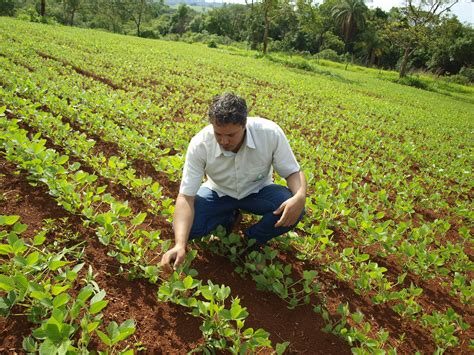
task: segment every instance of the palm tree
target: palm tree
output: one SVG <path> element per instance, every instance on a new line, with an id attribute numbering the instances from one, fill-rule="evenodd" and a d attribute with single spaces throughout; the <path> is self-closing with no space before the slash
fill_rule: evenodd
<path id="1" fill-rule="evenodd" d="M 365 24 L 365 20 L 368 9 L 363 0 L 339 0 L 341 1 L 332 8 L 332 14 L 336 21 L 341 27 L 341 31 L 343 35 L 346 46 L 346 50 L 352 44 L 353 40 L 358 29 L 362 29 Z"/>

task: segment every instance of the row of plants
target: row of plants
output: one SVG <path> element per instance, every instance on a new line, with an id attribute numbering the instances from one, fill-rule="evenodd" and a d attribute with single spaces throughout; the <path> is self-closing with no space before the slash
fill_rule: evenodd
<path id="1" fill-rule="evenodd" d="M 135 110 L 127 110 L 127 112 L 126 116 L 131 118 L 129 122 L 133 122 L 134 121 L 133 118 L 134 117 L 138 114 L 136 113 L 141 111 L 140 110 L 137 106 L 137 109 Z M 149 90 L 146 92 L 147 96 L 148 96 L 152 97 L 150 93 L 154 90 Z M 153 121 L 152 117 L 154 116 L 153 113 L 155 112 L 151 111 L 150 120 Z M 148 129 L 144 130 L 143 129 L 144 135 L 147 131 L 151 131 Z M 100 65 L 96 65 L 92 68 L 96 69 L 96 67 L 100 67 Z M 186 111 L 188 111 L 186 106 L 185 105 L 183 109 Z M 168 101 L 166 100 L 165 100 L 160 101 L 165 103 Z M 168 76 L 166 75 L 161 79 L 164 79 Z M 350 136 L 347 138 L 351 139 L 354 137 Z M 98 60 L 99 64 L 103 64 L 100 60 L 99 62 Z M 107 66 L 110 66 L 110 63 L 107 63 Z M 69 50 L 70 48 L 71 47 L 67 48 Z M 351 122 L 351 124 L 353 123 L 355 122 Z M 368 142 L 369 144 L 372 142 Z M 65 50 L 63 49 L 62 49 L 63 51 Z M 196 94 L 199 95 L 199 93 Z M 161 97 L 162 99 L 164 98 L 162 97 Z M 132 105 L 131 105 L 129 106 L 134 106 Z M 397 145 L 394 146 L 397 147 Z"/>
<path id="2" fill-rule="evenodd" d="M 170 206 L 172 202 L 169 198 L 163 196 L 163 187 L 149 176 L 145 178 L 138 175 L 127 159 L 118 155 L 107 156 L 101 151 L 94 149 L 97 142 L 83 133 L 72 130 L 68 123 L 63 123 L 61 117 L 41 110 L 39 105 L 28 99 L 11 94 L 21 92 L 19 87 L 8 87 L 8 91 L 4 91 L 4 102 L 8 102 L 15 112 L 20 116 L 23 121 L 49 139 L 56 145 L 62 147 L 66 153 L 74 156 L 85 163 L 101 176 L 123 186 L 134 196 L 145 200 L 150 207 L 148 211 L 156 215 L 161 209 L 164 214 L 171 215 Z"/>
<path id="3" fill-rule="evenodd" d="M 400 91 L 396 85 L 381 84 L 375 79 L 355 73 L 339 72 L 341 79 L 281 71 L 219 52 L 213 52 L 207 57 L 183 44 L 163 44 L 147 48 L 135 40 L 104 36 L 103 42 L 91 44 L 85 32 L 61 31 L 49 43 L 36 40 L 48 35 L 48 29 L 38 27 L 38 32 L 28 38 L 23 24 L 17 31 L 1 31 L 2 37 L 15 42 L 7 56 L 35 70 L 34 75 L 23 70 L 22 81 L 34 76 L 35 90 L 49 97 L 48 108 L 52 102 L 62 101 L 54 111 L 81 122 L 81 113 L 95 115 L 99 121 L 105 116 L 120 127 L 131 127 L 136 133 L 161 142 L 176 151 L 174 168 L 155 167 L 158 171 L 165 170 L 172 181 L 178 180 L 185 148 L 190 137 L 198 130 L 205 112 L 204 104 L 216 93 L 231 89 L 248 98 L 252 113 L 276 120 L 286 131 L 309 179 L 308 216 L 300 228 L 305 237 L 291 239 L 301 259 L 321 263 L 323 271 L 332 273 L 362 295 L 369 295 L 374 303 L 389 303 L 405 318 L 415 317 L 420 324 L 428 316 L 420 310 L 430 298 L 417 285 L 402 286 L 406 273 L 441 284 L 443 291 L 469 306 L 474 286 L 469 276 L 473 270 L 468 251 L 472 243 L 471 231 L 473 215 L 470 206 L 471 183 L 469 177 L 470 155 L 468 109 L 433 95 L 408 90 Z M 402 271 L 388 270 L 370 259 L 396 260 Z M 447 315 L 445 303 L 436 312 Z M 105 78 L 121 89 L 112 90 Z M 99 124 L 94 130 L 102 137 Z M 149 162 L 154 162 L 153 157 L 142 157 Z M 42 102 L 39 96 L 32 101 Z M 142 59 L 138 66 L 135 58 Z M 396 299 L 403 301 L 394 306 Z M 350 90 L 350 95 L 340 94 Z"/>
<path id="4" fill-rule="evenodd" d="M 31 238 L 21 236 L 29 226 L 19 221 L 20 217 L 16 215 L 1 215 L 0 220 L 0 254 L 3 260 L 0 267 L 0 290 L 3 295 L 0 299 L 0 314 L 5 318 L 25 316 L 32 325 L 31 334 L 23 338 L 23 350 L 29 353 L 50 354 L 88 353 L 91 341 L 94 336 L 102 341 L 101 347 L 108 352 L 123 354 L 133 354 L 133 350 L 123 346 L 122 342 L 135 332 L 135 322 L 130 318 L 119 325 L 114 320 L 105 325 L 103 311 L 109 302 L 106 298 L 106 292 L 95 282 L 93 270 L 90 265 L 87 271 L 83 270 L 85 264 L 82 260 L 84 242 L 80 242 L 80 236 L 53 242 L 48 239 L 51 223 L 46 223 L 42 229 Z"/>
<path id="5" fill-rule="evenodd" d="M 411 207 L 410 206 L 407 210 L 406 207 L 402 207 L 401 211 L 406 210 L 406 214 L 407 213 L 413 212 L 413 208 Z M 170 176 L 175 176 L 175 174 L 171 173 Z M 453 248 L 459 250 L 460 250 L 459 246 L 458 248 Z M 399 201 L 405 203 L 407 202 L 405 201 Z M 178 166 L 175 168 L 179 169 L 179 166 Z M 396 202 L 397 204 L 398 202 L 398 198 Z M 349 211 L 349 209 L 346 209 L 346 211 Z M 463 231 L 466 231 L 466 229 L 463 229 Z M 465 254 L 464 257 L 465 259 Z M 177 164 L 179 165 L 179 163 Z M 370 242 L 370 239 L 369 240 Z"/>
<path id="6" fill-rule="evenodd" d="M 255 281 L 258 289 L 275 293 L 292 308 L 306 304 L 312 304 L 314 312 L 320 314 L 326 323 L 324 330 L 345 338 L 352 346 L 352 352 L 358 354 L 368 354 L 379 353 L 397 354 L 396 347 L 387 343 L 390 333 L 382 328 L 375 330 L 369 321 L 364 321 L 365 316 L 360 310 L 352 311 L 348 303 L 340 303 L 337 307 L 337 314 L 332 314 L 328 309 L 328 300 L 323 292 L 323 286 L 319 280 L 319 272 L 332 271 L 339 280 L 347 281 L 355 279 L 354 289 L 356 293 L 370 289 L 369 281 L 374 283 L 373 287 L 378 287 L 377 293 L 372 299 L 375 305 L 386 302 L 394 304 L 391 308 L 402 317 L 413 322 L 418 322 L 430 332 L 437 347 L 436 353 L 442 353 L 449 348 L 459 345 L 459 334 L 470 328 L 469 324 L 463 321 L 463 317 L 450 308 L 443 312 L 435 311 L 426 314 L 416 300 L 424 290 L 411 283 L 409 287 L 394 291 L 395 287 L 403 284 L 406 274 L 400 275 L 394 285 L 382 276 L 386 269 L 378 267 L 377 263 L 365 263 L 369 256 L 365 254 L 360 254 L 352 248 L 343 249 L 344 263 L 334 262 L 329 269 L 303 270 L 302 275 L 298 275 L 290 264 L 286 264 L 278 259 L 278 251 L 267 246 L 260 252 L 255 251 L 249 252 L 254 241 L 245 242 L 237 233 L 226 236 L 225 228 L 219 227 L 213 234 L 219 238 L 219 242 L 210 244 L 206 241 L 201 243 L 201 247 L 210 249 L 214 253 L 228 257 L 230 261 L 236 264 L 235 271 L 244 277 L 250 277 Z M 336 269 L 336 265 L 345 268 L 348 264 L 357 272 L 359 277 L 350 277 L 351 272 Z M 277 246 L 285 245 L 284 238 L 279 238 Z"/>
<path id="7" fill-rule="evenodd" d="M 156 249 L 161 246 L 161 252 L 166 252 L 171 242 L 159 239 L 160 231 L 148 231 L 136 228 L 145 220 L 146 213 L 140 213 L 134 216 L 127 204 L 116 200 L 109 194 L 104 194 L 105 186 L 94 187 L 97 176 L 80 171 L 77 163 L 64 167 L 69 157 L 44 147 L 44 140 L 40 140 L 37 134 L 32 141 L 27 136 L 27 132 L 18 128 L 16 120 L 8 120 L 3 113 L 0 119 L 2 128 L 0 140 L 8 160 L 15 162 L 21 168 L 27 170 L 33 180 L 46 184 L 54 197 L 67 211 L 80 214 L 84 217 L 86 226 L 93 226 L 100 241 L 111 249 L 108 254 L 115 257 L 122 264 L 123 270 L 132 278 L 144 278 L 153 283 L 160 281 L 161 285 L 157 295 L 161 300 L 172 301 L 183 306 L 191 307 L 193 315 L 203 318 L 202 330 L 205 341 L 202 349 L 231 349 L 236 353 L 271 346 L 268 333 L 261 329 L 244 328 L 244 320 L 248 315 L 237 297 L 233 300 L 230 310 L 224 304 L 230 293 L 230 289 L 223 285 L 204 284 L 195 278 L 197 272 L 188 266 L 197 253 L 188 253 L 187 262 L 178 270 L 172 273 L 171 277 L 166 278 L 156 262 L 157 258 Z M 278 352 L 282 352 L 286 346 L 282 344 L 277 347 Z M 176 293 L 178 297 L 170 297 L 169 292 Z"/>
<path id="8" fill-rule="evenodd" d="M 351 253 L 347 254 L 347 249 L 343 252 L 342 261 L 333 261 L 329 267 L 329 270 L 333 271 L 339 279 L 346 281 L 354 279 L 355 289 L 356 292 L 365 294 L 373 289 L 378 289 L 378 294 L 373 298 L 377 303 L 389 301 L 400 300 L 404 302 L 392 307 L 403 316 L 409 315 L 412 316 L 414 311 L 419 312 L 422 308 L 414 301 L 413 297 L 406 297 L 407 293 L 411 289 L 403 289 L 400 291 L 393 291 L 392 287 L 400 283 L 393 285 L 383 277 L 383 272 L 387 270 L 379 267 L 374 263 L 364 263 L 354 271 L 351 262 L 347 257 Z M 41 125 L 42 117 L 45 116 L 43 126 L 47 131 L 63 129 L 63 138 L 68 136 L 68 127 L 62 123 L 58 118 L 56 122 L 52 122 L 47 113 L 40 112 L 40 115 L 36 114 L 36 107 L 32 107 L 32 113 L 35 113 L 34 120 L 29 121 L 37 126 Z M 98 167 L 97 171 L 101 172 L 100 168 L 100 164 L 96 164 Z M 364 254 L 364 261 L 368 258 L 368 254 Z M 361 262 L 357 257 L 354 262 Z M 121 256 L 122 260 L 126 258 Z M 14 90 L 18 92 L 22 90 Z M 77 149 L 72 150 L 77 151 Z"/>

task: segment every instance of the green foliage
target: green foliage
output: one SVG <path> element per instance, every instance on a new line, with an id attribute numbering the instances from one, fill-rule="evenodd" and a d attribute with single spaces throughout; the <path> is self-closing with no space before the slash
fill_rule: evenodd
<path id="1" fill-rule="evenodd" d="M 32 333 L 23 339 L 23 349 L 29 352 L 38 352 L 42 354 L 65 354 L 69 352 L 87 352 L 91 337 L 95 332 L 100 333 L 97 329 L 102 322 L 103 315 L 101 311 L 107 306 L 108 301 L 104 300 L 105 291 L 100 289 L 94 280 L 91 267 L 88 276 L 78 293 L 72 291 L 79 286 L 78 276 L 85 263 L 80 263 L 82 254 L 78 245 L 64 247 L 65 243 L 72 243 L 67 239 L 63 241 L 57 236 L 55 243 L 45 244 L 45 235 L 53 230 L 48 225 L 50 221 L 45 221 L 45 228 L 31 239 L 20 237 L 27 227 L 18 222 L 18 216 L 0 216 L 0 226 L 10 226 L 10 230 L 0 232 L 0 240 L 7 239 L 8 244 L 0 244 L 0 249 L 5 261 L 0 267 L 0 289 L 4 295 L 0 299 L 0 314 L 5 317 L 9 316 L 13 306 L 25 313 L 29 321 L 35 324 Z M 55 234 L 67 233 L 61 228 L 56 228 Z M 132 332 L 116 340 L 115 344 L 126 338 Z"/>
<path id="2" fill-rule="evenodd" d="M 466 78 L 469 83 L 474 83 L 474 68 L 464 67 L 459 71 L 459 75 L 465 78 Z"/>
<path id="3" fill-rule="evenodd" d="M 351 342 L 355 353 L 394 353 L 389 344 L 404 343 L 380 328 L 379 320 L 343 304 L 337 311 L 328 295 L 340 291 L 330 285 L 343 285 L 360 297 L 393 310 L 403 321 L 421 325 L 429 314 L 423 305 L 434 300 L 423 288 L 425 280 L 438 282 L 446 300 L 453 298 L 461 310 L 472 303 L 473 283 L 470 277 L 474 265 L 465 251 L 472 242 L 470 222 L 474 216 L 471 207 L 472 87 L 440 81 L 423 73 L 416 77 L 437 93 L 396 84 L 397 73 L 313 58 L 276 54 L 255 59 L 255 53 L 221 45 L 215 51 L 204 46 L 157 41 L 93 32 L 95 40 L 90 40 L 91 31 L 39 25 L 4 19 L 0 33 L 5 42 L 0 59 L 0 144 L 3 156 L 28 174 L 31 185 L 44 185 L 61 206 L 82 218 L 121 266 L 119 271 L 131 278 L 144 278 L 159 285 L 159 297 L 175 303 L 202 318 L 201 328 L 206 335 L 208 349 L 255 347 L 268 341 L 266 332 L 240 328 L 245 306 L 239 302 L 233 305 L 226 286 L 201 282 L 189 265 L 194 253 L 190 253 L 186 266 L 169 276 L 156 263 L 172 242 L 162 240 L 160 230 L 151 230 L 156 216 L 170 221 L 173 211 L 172 182 L 179 182 L 188 140 L 203 126 L 209 100 L 224 88 L 235 90 L 248 100 L 251 115 L 260 115 L 278 122 L 285 131 L 308 179 L 307 213 L 297 230 L 275 241 L 261 252 L 250 252 L 238 234 L 225 238 L 222 230 L 215 232 L 222 240 L 209 247 L 236 263 L 236 270 L 255 282 L 259 289 L 277 294 L 290 308 L 308 304 L 321 315 L 328 329 Z M 30 246 L 42 249 L 47 240 L 44 230 L 25 243 L 9 235 L 12 229 L 18 235 L 26 228 L 10 217 L 0 236 L 2 258 L 15 255 L 19 265 L 34 263 L 39 254 L 21 255 Z M 68 271 L 51 294 L 46 287 L 35 289 L 31 320 L 50 319 L 49 308 L 67 308 L 73 304 L 63 289 Z M 444 341 L 438 331 L 440 348 L 459 349 L 452 337 L 467 339 L 460 321 L 438 316 L 424 334 L 437 327 L 446 333 Z M 101 314 L 108 299 L 96 289 L 80 308 L 89 314 L 90 328 L 98 329 L 110 339 L 106 324 L 96 324 L 93 318 Z M 0 277 L 2 292 L 1 310 L 7 314 L 19 296 L 13 290 L 25 284 L 23 278 Z M 76 257 L 61 256 L 44 261 L 44 271 L 51 274 L 72 270 Z M 142 201 L 140 207 L 115 198 L 115 186 Z M 58 347 L 67 342 L 68 328 L 51 334 Z M 25 348 L 35 349 L 43 339 L 25 339 Z M 23 196 L 4 193 L 2 201 L 16 202 Z M 288 263 L 283 251 L 297 258 L 298 267 Z M 18 123 L 35 131 L 35 135 L 20 129 Z M 73 232 L 62 239 L 78 241 Z M 112 148 L 113 154 L 104 154 L 104 147 Z M 442 306 L 435 302 L 433 306 L 438 313 Z M 285 183 L 281 177 L 275 176 L 277 183 Z"/>
<path id="4" fill-rule="evenodd" d="M 403 85 L 406 85 L 414 87 L 421 89 L 428 89 L 428 85 L 423 81 L 417 77 L 415 76 L 408 76 L 398 79 L 396 82 Z"/>
<path id="5" fill-rule="evenodd" d="M 336 3 L 332 9 L 332 14 L 339 25 L 341 29 L 341 32 L 348 47 L 352 42 L 354 37 L 359 29 L 362 29 L 365 25 L 365 20 L 368 9 L 363 0 L 341 0 Z"/>
<path id="6" fill-rule="evenodd" d="M 341 62 L 343 61 L 343 57 L 337 54 L 337 53 L 335 50 L 331 49 L 327 48 L 329 49 L 325 49 L 319 52 L 315 55 L 315 58 L 320 59 L 329 60 L 335 62 Z"/>

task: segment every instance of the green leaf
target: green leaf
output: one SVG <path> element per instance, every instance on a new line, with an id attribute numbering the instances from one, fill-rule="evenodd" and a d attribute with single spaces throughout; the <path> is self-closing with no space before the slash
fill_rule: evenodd
<path id="1" fill-rule="evenodd" d="M 210 301 L 214 300 L 214 295 L 211 290 L 210 290 L 206 288 L 202 288 L 201 291 L 202 296 L 206 299 Z"/>
<path id="2" fill-rule="evenodd" d="M 51 339 L 46 339 L 41 345 L 39 349 L 39 354 L 42 355 L 46 355 L 57 354 L 57 348 L 53 341 L 49 340 Z"/>
<path id="3" fill-rule="evenodd" d="M 357 262 L 361 262 L 366 261 L 370 258 L 369 254 L 360 254 L 355 257 L 355 261 Z"/>
<path id="4" fill-rule="evenodd" d="M 351 218 L 348 220 L 348 224 L 351 228 L 356 229 L 357 227 L 357 223 L 355 219 Z"/>
<path id="5" fill-rule="evenodd" d="M 242 333 L 245 337 L 253 335 L 254 331 L 254 329 L 252 328 L 248 328 L 246 329 L 245 329 L 243 333 Z"/>
<path id="6" fill-rule="evenodd" d="M 6 244 L 1 244 L 0 247 L 0 255 L 5 255 L 12 254 L 14 253 L 13 249 L 10 245 Z"/>
<path id="7" fill-rule="evenodd" d="M 116 343 L 121 341 L 125 339 L 134 333 L 136 328 L 135 329 L 135 324 L 134 320 L 130 319 L 125 321 L 119 326 L 119 335 L 115 336 L 113 339 L 113 343 Z"/>
<path id="8" fill-rule="evenodd" d="M 193 283 L 193 279 L 192 277 L 188 275 L 183 281 L 184 288 L 187 289 L 191 288 L 191 287 Z"/>
<path id="9" fill-rule="evenodd" d="M 10 215 L 8 216 L 0 215 L 0 225 L 12 225 L 16 223 L 19 220 L 20 216 L 16 215 Z"/>
<path id="10" fill-rule="evenodd" d="M 44 333 L 46 337 L 54 342 L 58 342 L 62 340 L 62 336 L 57 324 L 53 324 L 49 323 L 51 324 L 46 324 L 46 329 L 45 327 Z"/>
<path id="11" fill-rule="evenodd" d="M 54 271 L 65 265 L 69 264 L 71 262 L 59 260 L 54 260 L 49 263 L 49 269 L 53 271 Z"/>
<path id="12" fill-rule="evenodd" d="M 99 292 L 95 294 L 91 301 L 90 300 L 91 305 L 96 302 L 99 301 L 101 301 L 106 295 L 106 294 L 105 290 L 100 290 Z"/>
<path id="13" fill-rule="evenodd" d="M 89 297 L 93 294 L 93 289 L 91 285 L 87 285 L 89 286 L 85 286 L 79 293 L 76 299 L 81 302 L 85 303 Z"/>
<path id="14" fill-rule="evenodd" d="M 100 324 L 100 322 L 98 321 L 94 322 L 92 322 L 88 324 L 87 325 L 87 331 L 89 334 L 93 332 Z"/>
<path id="15" fill-rule="evenodd" d="M 36 352 L 38 350 L 37 348 L 37 344 L 32 336 L 28 336 L 23 339 L 22 345 L 24 350 L 30 353 Z"/>
<path id="16" fill-rule="evenodd" d="M 18 234 L 20 234 L 27 230 L 28 226 L 28 225 L 20 223 L 16 223 L 13 228 L 13 231 Z"/>
<path id="17" fill-rule="evenodd" d="M 137 226 L 143 223 L 146 218 L 147 214 L 148 213 L 143 212 L 141 213 L 140 213 L 133 218 L 131 222 L 133 226 Z"/>
<path id="18" fill-rule="evenodd" d="M 103 343 L 109 347 L 113 345 L 112 344 L 111 340 L 106 334 L 99 330 L 96 331 L 96 332 L 99 337 L 102 341 Z"/>
<path id="19" fill-rule="evenodd" d="M 36 246 L 42 245 L 46 239 L 46 233 L 40 232 L 42 233 L 37 234 L 33 239 L 33 245 Z"/>
<path id="20" fill-rule="evenodd" d="M 14 277 L 15 283 L 18 287 L 20 289 L 23 291 L 24 291 L 28 290 L 29 284 L 28 279 L 23 275 L 19 274 Z"/>
<path id="21" fill-rule="evenodd" d="M 8 292 L 14 289 L 15 289 L 15 283 L 13 279 L 4 275 L 0 275 L 0 289 L 4 290 L 4 291 Z"/>
<path id="22" fill-rule="evenodd" d="M 60 307 L 65 304 L 70 300 L 70 296 L 66 293 L 61 293 L 53 299 L 53 306 L 56 308 Z"/>
<path id="23" fill-rule="evenodd" d="M 352 314 L 352 318 L 355 322 L 359 324 L 360 323 L 361 323 L 364 317 L 364 315 L 360 312 L 356 312 Z"/>
<path id="24" fill-rule="evenodd" d="M 62 155 L 62 156 L 58 158 L 56 162 L 58 165 L 62 165 L 66 163 L 69 159 L 69 156 L 65 155 Z"/>
<path id="25" fill-rule="evenodd" d="M 95 314 L 99 312 L 104 308 L 106 307 L 109 301 L 107 300 L 100 300 L 102 301 L 98 301 L 91 304 L 89 311 L 91 314 Z"/>
<path id="26" fill-rule="evenodd" d="M 348 256 L 352 254 L 354 249 L 351 247 L 349 248 L 347 248 L 343 249 L 343 254 L 344 256 Z"/>
<path id="27" fill-rule="evenodd" d="M 288 346 L 289 346 L 290 342 L 285 342 L 283 343 L 277 343 L 275 348 L 277 355 L 280 355 L 284 353 Z"/>
<path id="28" fill-rule="evenodd" d="M 39 252 L 35 251 L 27 256 L 26 261 L 27 261 L 27 265 L 30 266 L 35 265 L 38 261 L 40 256 Z"/>

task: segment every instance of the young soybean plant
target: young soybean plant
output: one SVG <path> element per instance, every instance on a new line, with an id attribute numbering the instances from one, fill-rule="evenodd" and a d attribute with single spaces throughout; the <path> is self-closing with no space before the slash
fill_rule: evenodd
<path id="1" fill-rule="evenodd" d="M 199 351 L 209 355 L 217 350 L 227 350 L 234 354 L 253 353 L 261 349 L 272 347 L 269 338 L 269 333 L 261 329 L 244 328 L 245 320 L 248 316 L 247 308 L 240 306 L 240 298 L 232 298 L 230 307 L 226 306 L 231 291 L 229 287 L 222 285 L 215 285 L 209 280 L 206 285 L 201 281 L 193 278 L 192 274 L 196 274 L 195 270 L 189 269 L 190 263 L 198 253 L 194 250 L 186 255 L 186 261 L 166 279 L 163 279 L 158 292 L 158 299 L 171 302 L 189 308 L 192 315 L 203 320 L 201 327 L 205 343 L 193 352 Z M 288 344 L 284 343 L 276 345 L 276 350 L 278 354 L 282 353 Z"/>
<path id="2" fill-rule="evenodd" d="M 81 259 L 82 252 L 77 245 L 67 248 L 60 248 L 60 243 L 45 244 L 46 238 L 49 228 L 44 228 L 31 239 L 21 238 L 21 234 L 27 229 L 26 225 L 17 222 L 20 216 L 0 216 L 0 227 L 9 229 L 0 232 L 0 254 L 6 258 L 0 269 L 0 289 L 7 294 L 0 299 L 0 315 L 7 317 L 14 306 L 27 316 L 28 320 L 37 326 L 28 337 L 23 340 L 24 351 L 45 354 L 88 353 L 88 348 L 92 334 L 97 331 L 100 338 L 99 328 L 103 317 L 101 312 L 109 303 L 105 298 L 105 291 L 100 289 L 93 277 L 91 267 L 82 281 L 84 285 L 75 298 L 69 291 L 73 289 L 78 282 L 78 274 L 85 264 L 76 262 Z M 132 321 L 127 321 L 125 329 L 120 331 L 119 337 L 115 336 L 113 346 L 133 332 Z M 113 324 L 108 326 L 113 328 Z"/>
<path id="3" fill-rule="evenodd" d="M 225 230 L 220 225 L 214 233 L 221 239 L 219 243 L 210 244 L 210 248 L 213 252 L 227 257 L 233 262 L 239 265 L 234 270 L 242 275 L 249 275 L 256 283 L 258 289 L 273 292 L 288 303 L 288 308 L 292 309 L 300 305 L 309 303 L 312 294 L 317 294 L 320 290 L 320 286 L 316 281 L 317 272 L 313 270 L 303 272 L 302 278 L 294 280 L 292 276 L 292 266 L 289 264 L 285 265 L 277 260 L 278 251 L 266 246 L 262 252 L 253 251 L 248 253 L 249 248 L 256 242 L 252 239 L 245 245 L 240 235 L 231 233 L 228 237 L 225 234 Z"/>

